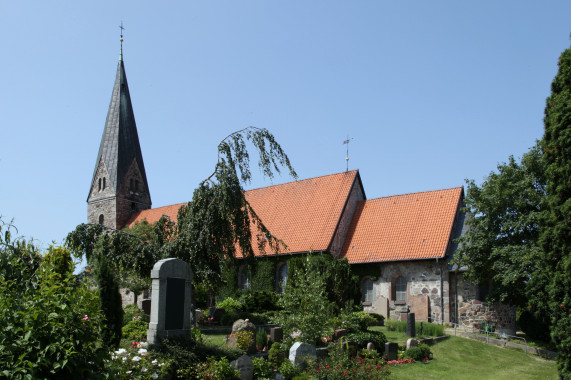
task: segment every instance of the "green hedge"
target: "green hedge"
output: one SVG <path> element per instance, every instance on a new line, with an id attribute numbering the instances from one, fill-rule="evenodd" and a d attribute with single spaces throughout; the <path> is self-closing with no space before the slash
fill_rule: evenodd
<path id="1" fill-rule="evenodd" d="M 444 336 L 444 327 L 441 325 L 427 322 L 416 322 L 415 324 L 416 336 Z M 389 331 L 397 331 L 406 333 L 407 321 L 397 321 L 388 319 L 384 322 Z M 420 332 L 421 323 L 422 323 L 422 335 Z"/>

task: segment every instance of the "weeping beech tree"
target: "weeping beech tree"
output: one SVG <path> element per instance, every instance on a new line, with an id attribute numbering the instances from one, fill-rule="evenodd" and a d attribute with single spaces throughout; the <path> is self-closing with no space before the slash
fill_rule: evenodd
<path id="1" fill-rule="evenodd" d="M 254 257 L 253 240 L 263 254 L 268 251 L 276 253 L 285 248 L 285 244 L 271 234 L 245 198 L 243 185 L 249 183 L 252 177 L 247 142 L 251 143 L 258 155 L 258 165 L 265 178 L 271 179 L 284 168 L 294 179 L 298 177 L 288 157 L 268 130 L 248 126 L 225 137 L 218 145 L 218 157 L 213 173 L 201 182 L 193 193 L 192 200 L 180 208 L 176 224 L 164 216 L 157 222 L 150 239 L 144 239 L 124 231 L 104 230 L 101 226 L 82 224 L 67 236 L 66 243 L 78 258 L 85 256 L 89 264 L 102 252 L 96 242 L 104 236 L 108 239 L 106 254 L 108 264 L 121 273 L 131 271 L 142 277 L 148 277 L 154 263 L 162 258 L 175 257 L 189 262 L 195 274 L 195 279 L 214 291 L 221 284 L 220 265 L 224 260 L 233 260 L 239 256 L 248 259 Z"/>

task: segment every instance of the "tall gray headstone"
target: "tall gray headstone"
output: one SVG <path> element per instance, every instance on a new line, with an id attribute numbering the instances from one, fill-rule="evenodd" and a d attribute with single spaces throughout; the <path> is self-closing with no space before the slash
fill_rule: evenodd
<path id="1" fill-rule="evenodd" d="M 415 322 L 415 313 L 410 313 L 407 315 L 407 319 L 406 332 L 407 336 L 411 337 L 415 337 L 416 335 Z"/>
<path id="2" fill-rule="evenodd" d="M 169 258 L 158 261 L 154 266 L 151 272 L 152 286 L 152 297 L 150 321 L 147 336 L 148 343 L 153 344 L 157 344 L 164 338 L 184 335 L 189 334 L 191 325 L 190 316 L 191 312 L 192 284 L 193 274 L 189 264 L 179 259 Z"/>
<path id="3" fill-rule="evenodd" d="M 243 355 L 230 363 L 232 367 L 240 372 L 240 380 L 253 380 L 253 362 L 251 358 L 247 355 Z"/>

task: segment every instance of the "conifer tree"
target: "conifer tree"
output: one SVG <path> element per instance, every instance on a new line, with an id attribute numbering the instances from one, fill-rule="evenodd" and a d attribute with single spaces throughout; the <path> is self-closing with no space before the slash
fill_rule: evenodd
<path id="1" fill-rule="evenodd" d="M 122 330 L 123 313 L 121 297 L 119 291 L 118 282 L 109 264 L 108 253 L 108 246 L 109 240 L 107 235 L 103 235 L 96 244 L 95 249 L 97 256 L 96 279 L 99 292 L 100 306 L 104 319 L 104 327 L 101 333 L 101 337 L 104 344 L 111 348 L 118 348 L 122 335 Z"/>
<path id="2" fill-rule="evenodd" d="M 557 347 L 559 376 L 563 379 L 571 379 L 571 48 L 564 51 L 559 59 L 559 70 L 551 85 L 551 95 L 546 102 L 544 122 L 545 129 L 542 143 L 544 152 L 547 200 L 547 207 L 541 225 L 540 243 L 543 249 L 543 255 L 539 267 L 539 272 L 533 277 L 538 291 L 534 301 L 543 312 L 547 312 L 551 318 L 551 336 Z"/>

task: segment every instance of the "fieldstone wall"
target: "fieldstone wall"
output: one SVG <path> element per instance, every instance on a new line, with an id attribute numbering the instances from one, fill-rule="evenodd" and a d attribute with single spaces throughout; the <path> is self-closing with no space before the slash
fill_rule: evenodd
<path id="1" fill-rule="evenodd" d="M 515 335 L 516 331 L 516 307 L 497 303 L 492 305 L 487 305 L 479 299 L 480 297 L 478 286 L 472 284 L 463 278 L 463 274 L 460 272 L 455 274 L 455 279 L 457 279 L 456 289 L 458 294 L 456 296 L 458 307 L 457 313 L 458 325 L 477 328 L 483 328 L 483 324 L 490 324 L 494 326 L 496 331 L 501 334 Z"/>
<path id="2" fill-rule="evenodd" d="M 364 200 L 364 194 L 359 181 L 357 177 L 350 192 L 347 204 L 342 214 L 336 231 L 333 240 L 331 247 L 331 253 L 336 257 L 338 257 L 340 253 L 345 240 L 346 235 L 357 205 L 357 203 Z"/>
<path id="3" fill-rule="evenodd" d="M 401 313 L 415 312 L 417 321 L 436 322 L 449 322 L 450 315 L 449 294 L 449 276 L 446 263 L 442 261 L 437 263 L 436 260 L 423 260 L 381 264 L 381 275 L 373 284 L 374 302 L 369 306 L 364 307 L 365 312 L 372 312 L 381 314 L 392 319 L 401 320 Z M 394 282 L 398 276 L 404 276 L 407 281 L 407 297 L 404 303 L 395 302 Z M 388 300 L 388 307 L 385 307 L 386 300 Z"/>

